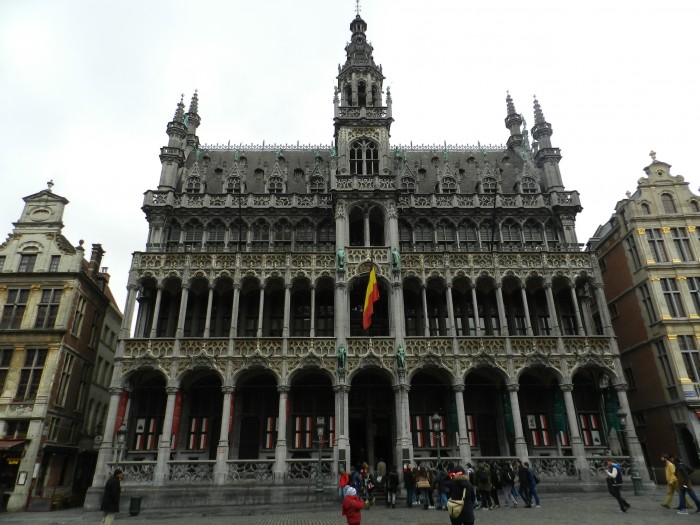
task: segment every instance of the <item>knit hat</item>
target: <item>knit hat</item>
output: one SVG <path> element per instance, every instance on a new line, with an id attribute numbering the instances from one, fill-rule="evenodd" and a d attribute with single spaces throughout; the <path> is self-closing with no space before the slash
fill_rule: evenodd
<path id="1" fill-rule="evenodd" d="M 356 489 L 350 486 L 349 485 L 346 489 L 346 496 L 355 496 L 357 493 Z"/>

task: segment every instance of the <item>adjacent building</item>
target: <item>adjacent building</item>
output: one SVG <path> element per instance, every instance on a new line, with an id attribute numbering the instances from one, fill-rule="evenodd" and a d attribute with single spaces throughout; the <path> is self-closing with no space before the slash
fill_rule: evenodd
<path id="1" fill-rule="evenodd" d="M 695 467 L 700 467 L 698 440 L 700 436 L 700 361 L 700 243 L 700 198 L 692 192 L 683 177 L 671 174 L 671 165 L 656 159 L 656 154 L 652 152 L 652 163 L 643 169 L 646 175 L 638 180 L 636 191 L 617 203 L 611 220 L 598 228 L 590 243 L 600 262 L 608 308 L 618 340 L 632 417 L 646 460 L 661 470 L 660 455 L 665 452 L 673 452 Z"/>
<path id="2" fill-rule="evenodd" d="M 3 504 L 11 511 L 25 508 L 48 509 L 52 506 L 81 504 L 94 475 L 98 446 L 101 441 L 95 429 L 102 429 L 105 416 L 105 393 L 95 394 L 96 382 L 105 384 L 110 381 L 117 338 L 105 343 L 102 337 L 106 317 L 113 333 L 122 318 L 108 287 L 109 275 L 100 267 L 104 252 L 100 244 L 94 244 L 87 260 L 82 239 L 76 247 L 63 236 L 63 213 L 68 200 L 52 192 L 50 183 L 49 188 L 24 198 L 24 209 L 12 232 L 0 247 L 0 437 L 0 470 Z M 104 364 L 100 372 L 97 366 L 100 359 Z"/>
<path id="3" fill-rule="evenodd" d="M 125 494 L 149 486 L 144 506 L 182 506 L 264 502 L 313 498 L 310 482 L 333 491 L 337 469 L 365 461 L 371 465 L 476 461 L 476 457 L 529 458 L 548 482 L 600 485 L 601 456 L 611 449 L 643 462 L 633 427 L 621 428 L 619 415 L 628 412 L 625 380 L 605 303 L 597 260 L 578 244 L 574 221 L 581 208 L 578 192 L 565 188 L 559 166 L 561 155 L 538 100 L 533 101 L 534 125 L 529 131 L 509 94 L 503 108 L 506 145 L 404 145 L 391 143 L 392 97 L 367 37 L 365 20 L 354 18 L 329 113 L 335 133 L 332 145 L 207 145 L 200 142 L 199 96 L 195 92 L 187 111 L 182 99 L 167 127 L 168 143 L 160 150 L 161 171 L 156 188 L 146 192 L 143 207 L 149 225 L 144 250 L 134 253 L 108 414 L 94 485 L 101 486 L 116 463 L 126 471 Z M 376 275 L 378 295 L 368 327 L 364 321 L 369 276 Z M 205 487 L 192 498 L 191 486 Z M 87 506 L 98 505 L 97 490 Z M 592 313 L 603 311 L 597 324 Z"/>

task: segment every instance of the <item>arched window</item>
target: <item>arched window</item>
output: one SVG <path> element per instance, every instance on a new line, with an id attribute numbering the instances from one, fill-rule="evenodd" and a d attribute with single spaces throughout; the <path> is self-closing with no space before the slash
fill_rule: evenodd
<path id="1" fill-rule="evenodd" d="M 401 191 L 408 193 L 415 193 L 416 189 L 416 184 L 414 179 L 410 177 L 401 177 Z"/>
<path id="2" fill-rule="evenodd" d="M 237 219 L 231 224 L 230 235 L 230 241 L 229 243 L 232 249 L 236 251 L 246 251 L 246 247 L 248 232 L 248 226 L 242 219 Z"/>
<path id="3" fill-rule="evenodd" d="M 690 205 L 691 211 L 696 212 L 700 212 L 700 208 L 697 201 L 693 200 L 691 202 L 690 200 Z"/>
<path id="4" fill-rule="evenodd" d="M 281 178 L 276 176 L 270 178 L 268 182 L 268 189 L 269 193 L 274 194 L 278 194 L 284 192 L 284 184 Z"/>
<path id="5" fill-rule="evenodd" d="M 452 194 L 457 192 L 457 187 L 456 180 L 451 177 L 444 177 L 441 182 L 441 187 L 442 193 L 448 194 Z"/>
<path id="6" fill-rule="evenodd" d="M 184 233 L 184 244 L 187 249 L 200 249 L 201 247 L 203 236 L 203 226 L 198 220 L 192 220 L 185 224 Z"/>
<path id="7" fill-rule="evenodd" d="M 217 219 L 209 223 L 207 230 L 207 247 L 209 251 L 223 251 L 224 247 L 226 228 L 225 224 L 221 220 Z"/>
<path id="8" fill-rule="evenodd" d="M 411 225 L 404 221 L 399 221 L 399 235 L 400 249 L 402 252 L 413 251 L 414 247 L 413 242 L 413 235 Z"/>
<path id="9" fill-rule="evenodd" d="M 295 227 L 295 242 L 294 251 L 314 251 L 314 226 L 308 221 L 303 221 Z"/>
<path id="10" fill-rule="evenodd" d="M 480 243 L 482 248 L 486 249 L 490 249 L 493 244 L 497 244 L 499 240 L 497 231 L 494 231 L 493 226 L 490 220 L 484 220 L 480 225 L 479 229 Z"/>
<path id="11" fill-rule="evenodd" d="M 460 250 L 472 251 L 478 246 L 478 239 L 476 225 L 470 221 L 463 221 L 458 228 L 458 241 L 460 246 Z"/>
<path id="12" fill-rule="evenodd" d="M 523 226 L 522 229 L 523 240 L 525 244 L 534 245 L 541 245 L 543 239 L 542 236 L 542 228 L 540 224 L 533 220 L 527 220 Z"/>
<path id="13" fill-rule="evenodd" d="M 522 193 L 527 194 L 532 194 L 538 192 L 538 186 L 536 182 L 533 178 L 529 177 L 524 177 L 521 183 Z"/>
<path id="14" fill-rule="evenodd" d="M 415 225 L 414 232 L 414 239 L 417 251 L 432 251 L 432 246 L 434 241 L 433 236 L 433 229 L 431 225 L 425 221 L 420 221 Z"/>
<path id="15" fill-rule="evenodd" d="M 443 251 L 453 251 L 455 240 L 455 230 L 452 224 L 446 221 L 440 221 L 437 226 L 436 231 L 438 250 Z"/>
<path id="16" fill-rule="evenodd" d="M 374 141 L 363 139 L 351 143 L 350 148 L 350 171 L 352 175 L 375 175 L 379 173 L 379 151 L 378 146 Z"/>
<path id="17" fill-rule="evenodd" d="M 677 212 L 675 204 L 673 199 L 671 195 L 665 193 L 661 195 L 661 200 L 663 208 L 666 213 L 675 213 Z"/>
<path id="18" fill-rule="evenodd" d="M 202 183 L 201 178 L 196 176 L 192 176 L 187 179 L 186 183 L 185 192 L 189 194 L 196 194 L 202 192 Z"/>
<path id="19" fill-rule="evenodd" d="M 361 106 L 366 106 L 367 104 L 367 91 L 365 82 L 359 82 L 358 85 L 358 105 Z"/>
<path id="20" fill-rule="evenodd" d="M 269 243 L 270 229 L 268 224 L 263 220 L 258 220 L 252 227 L 253 238 L 252 243 L 252 251 L 267 251 L 269 247 Z"/>
<path id="21" fill-rule="evenodd" d="M 504 244 L 505 243 L 513 244 L 517 243 L 521 243 L 521 238 L 520 225 L 512 219 L 507 219 L 501 226 L 501 238 Z"/>
<path id="22" fill-rule="evenodd" d="M 343 98 L 344 106 L 352 106 L 352 88 L 350 84 L 348 84 L 344 87 L 343 92 Z"/>
<path id="23" fill-rule="evenodd" d="M 649 205 L 646 203 L 642 203 L 641 205 L 642 213 L 645 215 L 650 215 L 651 212 L 650 209 Z"/>
<path id="24" fill-rule="evenodd" d="M 495 178 L 491 177 L 484 177 L 482 184 L 482 193 L 496 193 L 497 187 L 497 183 Z"/>
<path id="25" fill-rule="evenodd" d="M 274 245 L 276 251 L 291 251 L 292 233 L 292 227 L 290 223 L 284 219 L 276 222 L 274 229 Z"/>
<path id="26" fill-rule="evenodd" d="M 182 228 L 179 222 L 173 220 L 170 224 L 167 240 L 167 247 L 168 251 L 177 251 L 179 246 Z"/>
<path id="27" fill-rule="evenodd" d="M 545 225 L 545 236 L 548 246 L 556 245 L 560 242 L 557 228 L 553 225 L 551 221 Z"/>
<path id="28" fill-rule="evenodd" d="M 239 177 L 229 177 L 226 181 L 225 185 L 225 189 L 226 193 L 241 193 L 241 181 Z"/>
<path id="29" fill-rule="evenodd" d="M 318 227 L 318 231 L 317 246 L 319 251 L 334 251 L 336 239 L 335 238 L 335 227 L 333 223 L 327 220 Z"/>
<path id="30" fill-rule="evenodd" d="M 310 182 L 310 193 L 325 193 L 326 189 L 325 181 L 320 177 L 313 177 Z"/>

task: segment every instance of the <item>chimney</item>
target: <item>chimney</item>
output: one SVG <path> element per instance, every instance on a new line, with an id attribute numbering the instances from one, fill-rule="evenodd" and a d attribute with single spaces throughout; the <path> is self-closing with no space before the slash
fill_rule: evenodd
<path id="1" fill-rule="evenodd" d="M 96 278 L 102 261 L 102 258 L 105 252 L 102 248 L 101 244 L 93 244 L 90 258 L 88 274 L 93 278 Z"/>

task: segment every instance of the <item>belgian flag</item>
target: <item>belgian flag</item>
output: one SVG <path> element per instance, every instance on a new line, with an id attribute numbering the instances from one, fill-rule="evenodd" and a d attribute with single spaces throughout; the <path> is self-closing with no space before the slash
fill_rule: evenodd
<path id="1" fill-rule="evenodd" d="M 363 315 L 363 329 L 368 330 L 371 325 L 371 320 L 373 312 L 374 304 L 380 298 L 374 265 L 372 268 L 369 277 L 364 304 Z"/>

